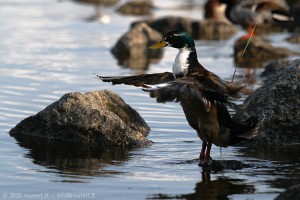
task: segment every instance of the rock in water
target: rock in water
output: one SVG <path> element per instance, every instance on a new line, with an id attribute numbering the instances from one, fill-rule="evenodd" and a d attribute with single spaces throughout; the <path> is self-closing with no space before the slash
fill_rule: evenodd
<path id="1" fill-rule="evenodd" d="M 281 194 L 274 199 L 275 200 L 285 200 L 300 199 L 300 184 L 296 185 L 295 185 L 289 188 L 285 191 L 281 193 L 279 193 Z"/>
<path id="2" fill-rule="evenodd" d="M 119 64 L 129 68 L 140 69 L 146 69 L 150 62 L 154 62 L 162 58 L 163 53 L 163 49 L 152 50 L 148 50 L 148 47 L 153 44 L 162 39 L 163 36 L 158 32 L 150 27 L 145 23 L 141 23 L 132 28 L 119 39 L 115 45 L 111 50 L 113 54 L 118 60 Z"/>
<path id="3" fill-rule="evenodd" d="M 135 27 L 138 24 L 142 22 L 146 23 L 152 28 L 159 32 L 163 35 L 166 35 L 169 31 L 174 30 L 180 30 L 188 32 L 194 39 L 199 40 L 197 39 L 212 40 L 218 40 L 227 39 L 231 37 L 238 32 L 234 25 L 230 24 L 226 22 L 217 20 L 209 19 L 199 21 L 195 19 L 185 17 L 167 16 L 156 19 L 152 19 L 139 21 L 132 23 L 131 27 Z"/>
<path id="4" fill-rule="evenodd" d="M 287 144 L 300 143 L 300 59 L 288 63 L 281 67 L 281 70 L 277 71 L 266 80 L 261 88 L 259 88 L 246 99 L 242 108 L 237 110 L 237 114 L 233 118 L 244 121 L 250 116 L 258 116 L 260 123 L 260 127 L 257 136 L 251 140 L 243 141 L 241 145 L 251 144 L 270 145 L 282 145 Z"/>
<path id="5" fill-rule="evenodd" d="M 275 47 L 268 42 L 262 38 L 258 36 L 254 36 L 256 37 L 252 37 L 250 42 L 248 46 L 247 45 L 248 40 L 242 39 L 244 38 L 240 38 L 235 42 L 234 49 L 234 54 L 235 62 L 241 67 L 252 67 L 259 66 L 268 61 L 276 59 L 281 59 L 290 56 L 298 54 L 293 52 L 285 48 Z M 247 46 L 247 48 L 244 54 L 243 53 L 246 46 Z M 241 59 L 241 55 L 243 55 L 242 57 Z"/>
<path id="6" fill-rule="evenodd" d="M 146 123 L 135 110 L 128 105 L 116 94 L 107 90 L 84 93 L 74 92 L 66 94 L 59 100 L 50 105 L 38 113 L 23 120 L 12 129 L 10 131 L 11 136 L 25 135 L 38 137 L 46 139 L 65 141 L 75 143 L 81 143 L 90 145 L 105 146 L 129 146 L 141 146 L 151 143 L 145 137 L 148 133 L 150 129 Z"/>
<path id="7" fill-rule="evenodd" d="M 128 1 L 126 2 L 117 9 L 117 13 L 118 12 L 125 15 L 147 15 L 151 14 L 151 10 L 153 6 L 152 3 L 153 5 L 152 1 L 138 1 L 134 0 L 132 1 Z"/>

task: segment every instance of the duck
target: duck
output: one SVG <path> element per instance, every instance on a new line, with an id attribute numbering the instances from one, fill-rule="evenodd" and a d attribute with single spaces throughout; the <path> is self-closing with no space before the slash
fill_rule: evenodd
<path id="1" fill-rule="evenodd" d="M 220 77 L 204 68 L 198 61 L 194 40 L 187 32 L 181 31 L 171 31 L 165 35 L 163 39 L 148 48 L 155 49 L 167 47 L 177 48 L 179 50 L 174 62 L 171 72 L 167 72 L 151 74 L 146 74 L 130 76 L 102 76 L 96 75 L 96 77 L 105 82 L 110 82 L 113 84 L 125 84 L 140 87 L 146 92 L 150 92 L 150 97 L 155 98 L 159 103 L 172 102 L 179 102 L 182 107 L 189 125 L 195 130 L 202 141 L 202 145 L 199 157 L 199 166 L 207 165 L 211 159 L 210 154 L 212 144 L 223 147 L 235 144 L 243 140 L 253 138 L 257 134 L 257 117 L 250 117 L 245 123 L 237 122 L 231 118 L 226 106 L 229 102 L 228 97 L 239 98 L 245 86 L 239 83 L 222 80 Z"/>
<path id="2" fill-rule="evenodd" d="M 205 4 L 204 5 L 204 18 L 207 19 L 222 20 L 224 19 L 225 5 L 223 4 L 221 5 L 219 1 L 220 0 L 207 0 Z"/>
<path id="3" fill-rule="evenodd" d="M 138 87 L 148 87 L 149 85 L 162 84 L 172 81 L 176 80 L 178 78 L 192 76 L 206 77 L 206 78 L 211 80 L 214 84 L 218 86 L 222 92 L 228 97 L 231 97 L 237 99 L 241 97 L 241 94 L 248 94 L 252 92 L 248 89 L 243 81 L 227 81 L 220 78 L 219 76 L 203 67 L 198 60 L 194 41 L 190 34 L 184 31 L 170 31 L 164 36 L 162 40 L 150 46 L 149 49 L 152 50 L 161 48 L 166 47 L 171 47 L 176 48 L 179 50 L 172 67 L 172 72 L 166 72 L 149 74 L 145 74 L 129 76 L 102 76 L 95 74 L 97 78 L 105 82 L 110 82 L 114 85 L 119 84 L 132 85 Z"/>
<path id="4" fill-rule="evenodd" d="M 282 5 L 277 2 L 268 0 L 219 0 L 219 2 L 226 5 L 225 14 L 226 18 L 234 24 L 240 25 L 247 30 L 247 34 L 241 38 L 247 39 L 254 33 L 253 27 L 257 25 L 270 24 L 277 24 L 282 26 L 288 28 L 292 25 L 293 19 L 290 14 L 288 8 Z"/>
<path id="5" fill-rule="evenodd" d="M 198 137 L 202 140 L 202 145 L 199 157 L 199 166 L 206 166 L 211 165 L 211 161 L 212 159 L 210 155 L 212 144 L 221 147 L 227 147 L 238 143 L 244 140 L 253 138 L 257 135 L 258 129 L 258 118 L 254 116 L 248 118 L 245 123 L 238 122 L 231 117 L 226 105 L 228 102 L 226 97 L 222 92 L 219 87 L 210 80 L 204 77 L 200 77 L 196 75 L 191 75 L 193 76 L 179 78 L 170 82 L 163 86 L 157 86 L 144 88 L 143 90 L 150 93 L 150 97 L 155 98 L 158 103 L 174 102 L 182 104 L 181 105 L 188 123 L 197 133 Z"/>

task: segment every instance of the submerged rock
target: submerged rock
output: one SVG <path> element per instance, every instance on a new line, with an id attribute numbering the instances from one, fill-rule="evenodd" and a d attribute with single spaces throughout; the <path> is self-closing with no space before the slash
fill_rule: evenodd
<path id="1" fill-rule="evenodd" d="M 146 69 L 150 62 L 154 62 L 162 58 L 163 53 L 162 49 L 153 50 L 149 50 L 148 47 L 153 44 L 162 39 L 162 35 L 144 23 L 140 23 L 132 28 L 131 30 L 126 33 L 120 38 L 116 44 L 111 50 L 112 54 L 119 60 L 119 64 L 130 68 L 139 69 Z"/>
<path id="2" fill-rule="evenodd" d="M 259 88 L 246 99 L 241 109 L 238 109 L 234 118 L 238 120 L 245 121 L 250 116 L 256 116 L 259 118 L 260 124 L 258 135 L 254 138 L 250 140 L 246 140 L 239 144 L 244 145 L 250 144 L 267 145 L 282 145 L 287 144 L 300 143 L 300 58 L 283 66 L 282 69 L 272 75 L 266 80 L 261 88 Z"/>
<path id="3" fill-rule="evenodd" d="M 23 120 L 12 129 L 10 131 L 10 135 L 16 137 L 20 135 L 24 135 L 37 137 L 51 140 L 68 141 L 66 142 L 85 144 L 93 146 L 123 146 L 121 147 L 140 146 L 149 144 L 149 141 L 144 137 L 149 133 L 149 128 L 145 121 L 140 116 L 137 112 L 128 105 L 116 94 L 107 90 L 84 93 L 74 92 L 66 94 L 59 100 L 50 105 L 38 113 Z"/>
<path id="4" fill-rule="evenodd" d="M 209 19 L 203 20 L 201 21 L 190 18 L 183 17 L 167 16 L 162 18 L 146 20 L 135 22 L 131 25 L 133 27 L 142 22 L 147 23 L 151 27 L 159 32 L 163 35 L 166 35 L 169 31 L 174 30 L 179 30 L 188 32 L 194 39 L 215 40 L 227 39 L 235 34 L 237 30 L 234 26 L 224 21 Z"/>
<path id="5" fill-rule="evenodd" d="M 271 60 L 285 58 L 292 55 L 296 54 L 285 48 L 281 48 L 272 46 L 271 44 L 260 37 L 256 36 L 257 37 L 252 37 L 252 38 L 241 60 L 239 61 L 240 58 L 244 50 L 247 45 L 248 40 L 246 40 L 241 38 L 236 41 L 234 47 L 234 58 L 237 63 L 239 63 L 240 66 L 245 67 L 252 67 L 254 66 L 261 65 L 265 62 Z"/>
<path id="6" fill-rule="evenodd" d="M 204 171 L 213 171 L 218 172 L 216 171 L 231 170 L 240 170 L 244 168 L 249 168 L 250 166 L 249 164 L 245 164 L 240 161 L 234 160 L 210 160 L 209 164 L 202 167 Z"/>
<path id="7" fill-rule="evenodd" d="M 152 6 L 153 8 L 152 1 L 140 1 L 134 0 L 132 1 L 126 2 L 126 3 L 120 6 L 116 11 L 122 14 L 129 15 L 149 15 L 151 12 Z"/>

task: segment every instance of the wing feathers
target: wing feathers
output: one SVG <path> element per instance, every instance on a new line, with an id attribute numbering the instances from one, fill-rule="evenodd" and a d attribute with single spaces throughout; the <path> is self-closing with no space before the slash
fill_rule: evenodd
<path id="1" fill-rule="evenodd" d="M 219 103 L 227 103 L 227 99 L 225 97 L 220 91 L 218 87 L 210 80 L 205 78 L 186 77 L 178 79 L 169 83 L 165 86 L 156 88 L 156 89 L 152 88 L 150 89 L 144 88 L 144 91 L 150 92 L 150 97 L 156 98 L 157 102 L 163 103 L 168 102 L 181 102 L 186 100 L 191 102 L 198 101 L 202 101 L 208 111 L 212 105 Z"/>
<path id="2" fill-rule="evenodd" d="M 174 77 L 172 73 L 170 72 L 163 72 L 165 73 L 146 74 L 130 76 L 114 76 L 110 77 L 100 76 L 96 74 L 95 73 L 96 77 L 104 82 L 111 82 L 113 85 L 118 84 L 123 84 L 137 86 L 137 87 L 141 86 L 145 87 L 147 85 L 151 85 L 164 83 L 169 82 L 174 80 Z"/>

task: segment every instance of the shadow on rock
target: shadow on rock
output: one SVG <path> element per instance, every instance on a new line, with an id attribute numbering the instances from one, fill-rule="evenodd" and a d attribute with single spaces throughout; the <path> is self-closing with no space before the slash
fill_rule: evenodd
<path id="1" fill-rule="evenodd" d="M 35 138 L 28 136 L 20 135 L 15 137 L 21 147 L 29 149 L 29 153 L 25 156 L 32 159 L 33 163 L 53 169 L 59 170 L 59 173 L 72 175 L 99 176 L 122 173 L 121 172 L 108 170 L 103 170 L 104 167 L 111 165 L 119 165 L 128 160 L 129 158 L 129 150 L 121 148 L 106 148 L 88 147 L 84 145 L 68 143 L 64 142 L 47 140 L 39 138 Z"/>
<path id="2" fill-rule="evenodd" d="M 202 180 L 196 184 L 195 188 L 193 193 L 187 194 L 172 195 L 164 194 L 155 194 L 148 197 L 148 199 L 188 199 L 192 200 L 199 199 L 207 199 L 211 200 L 224 199 L 231 199 L 227 196 L 231 195 L 236 194 L 246 194 L 253 193 L 255 190 L 255 186 L 244 183 L 244 180 L 240 179 L 229 179 L 225 177 L 220 177 L 216 179 L 218 180 L 211 180 L 210 175 L 209 173 L 202 172 Z"/>

